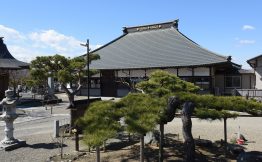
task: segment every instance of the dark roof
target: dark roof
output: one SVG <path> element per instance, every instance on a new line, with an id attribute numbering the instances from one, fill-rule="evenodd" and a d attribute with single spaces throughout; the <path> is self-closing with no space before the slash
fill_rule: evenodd
<path id="1" fill-rule="evenodd" d="M 93 61 L 90 66 L 91 68 L 100 69 L 137 69 L 150 68 L 173 67 L 203 66 L 205 66 L 229 62 L 231 61 L 228 57 L 222 56 L 203 48 L 191 40 L 181 33 L 178 29 L 178 20 L 173 21 L 159 24 L 146 25 L 133 27 L 124 27 L 123 35 L 119 37 L 105 45 L 91 52 L 100 55 L 100 60 Z"/>
<path id="2" fill-rule="evenodd" d="M 247 61 L 247 62 L 253 69 L 256 65 L 256 60 L 261 57 L 262 57 L 262 53 L 261 55 L 259 55 L 248 60 Z"/>
<path id="3" fill-rule="evenodd" d="M 14 69 L 29 68 L 29 64 L 15 59 L 8 50 L 6 46 L 3 41 L 3 37 L 0 37 L 0 68 L 7 69 Z"/>

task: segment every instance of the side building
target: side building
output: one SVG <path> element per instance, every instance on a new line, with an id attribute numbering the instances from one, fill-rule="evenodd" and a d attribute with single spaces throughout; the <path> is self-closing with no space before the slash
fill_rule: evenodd
<path id="1" fill-rule="evenodd" d="M 252 84 L 244 84 L 242 75 L 253 75 L 251 74 L 242 74 L 241 66 L 232 62 L 230 56 L 223 56 L 215 53 L 203 48 L 180 32 L 178 28 L 178 20 L 174 20 L 176 21 L 146 25 L 131 27 L 124 27 L 122 35 L 101 47 L 91 52 L 100 55 L 100 59 L 91 63 L 90 68 L 99 70 L 100 73 L 94 76 L 91 81 L 91 87 L 90 91 L 91 95 L 102 96 L 120 97 L 125 95 L 131 90 L 124 84 L 121 83 L 124 81 L 133 84 L 145 79 L 156 69 L 160 69 L 168 71 L 176 75 L 182 79 L 193 83 L 197 85 L 201 88 L 202 93 L 213 93 L 219 95 L 224 95 L 231 94 L 232 89 L 239 88 L 251 88 Z M 85 94 L 85 89 L 80 93 Z"/>
<path id="2" fill-rule="evenodd" d="M 4 43 L 3 38 L 5 37 L 0 37 L 0 99 L 4 98 L 5 96 L 5 90 L 7 90 L 9 85 L 9 79 L 12 78 L 22 76 L 24 76 L 27 72 L 28 71 L 23 69 L 29 69 L 29 64 L 18 60 L 13 57 L 7 48 L 7 47 Z"/>
<path id="3" fill-rule="evenodd" d="M 259 55 L 255 57 L 248 60 L 247 61 L 248 64 L 254 69 L 255 77 L 255 87 L 253 88 L 258 89 L 260 89 L 261 91 L 262 87 L 262 55 Z"/>

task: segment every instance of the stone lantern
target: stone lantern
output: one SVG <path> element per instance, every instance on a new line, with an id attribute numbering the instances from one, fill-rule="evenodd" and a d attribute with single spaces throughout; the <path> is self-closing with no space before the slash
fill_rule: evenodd
<path id="1" fill-rule="evenodd" d="M 26 144 L 26 142 L 14 138 L 13 133 L 14 130 L 13 125 L 14 120 L 18 117 L 18 114 L 16 112 L 16 101 L 13 96 L 14 96 L 14 91 L 10 90 L 6 90 L 5 92 L 5 96 L 7 96 L 0 102 L 0 106 L 1 104 L 3 109 L 3 113 L 0 117 L 0 121 L 4 121 L 5 123 L 5 127 L 4 132 L 5 130 L 5 135 L 4 139 L 0 142 L 0 148 L 2 148 L 5 150 L 10 150 L 21 146 L 25 144 Z"/>

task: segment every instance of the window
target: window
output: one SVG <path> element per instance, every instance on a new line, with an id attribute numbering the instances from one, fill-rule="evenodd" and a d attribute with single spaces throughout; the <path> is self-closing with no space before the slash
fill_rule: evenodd
<path id="1" fill-rule="evenodd" d="M 225 79 L 225 87 L 228 88 L 241 88 L 241 77 L 239 76 L 226 76 Z"/>
<path id="2" fill-rule="evenodd" d="M 195 77 L 194 80 L 195 85 L 199 86 L 202 91 L 209 91 L 210 89 L 210 81 L 211 83 L 210 77 Z"/>

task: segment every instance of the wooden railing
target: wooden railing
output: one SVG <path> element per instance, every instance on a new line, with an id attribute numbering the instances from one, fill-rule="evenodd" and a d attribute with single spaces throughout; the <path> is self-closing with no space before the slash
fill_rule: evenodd
<path id="1" fill-rule="evenodd" d="M 233 94 L 237 96 L 253 97 L 262 97 L 262 89 L 235 89 L 234 91 L 233 89 Z"/>

